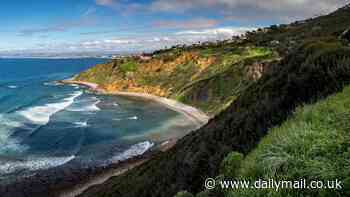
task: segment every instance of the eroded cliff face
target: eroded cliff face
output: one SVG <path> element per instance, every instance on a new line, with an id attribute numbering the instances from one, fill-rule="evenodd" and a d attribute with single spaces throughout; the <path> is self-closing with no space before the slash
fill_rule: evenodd
<path id="1" fill-rule="evenodd" d="M 227 45 L 221 46 L 213 46 L 202 49 L 180 50 L 176 49 L 156 55 L 146 59 L 138 56 L 115 60 L 103 65 L 99 65 L 77 76 L 76 80 L 92 82 L 97 84 L 108 93 L 119 92 L 145 93 L 173 99 L 195 106 L 212 115 L 218 113 L 234 100 L 239 91 L 249 84 L 252 77 L 257 80 L 266 69 L 256 67 L 264 61 L 277 59 L 278 55 L 268 48 L 259 48 L 252 46 L 243 47 Z"/>
<path id="2" fill-rule="evenodd" d="M 101 88 L 105 89 L 108 92 L 114 92 L 123 91 L 139 93 L 145 93 L 163 97 L 171 97 L 175 93 L 171 83 L 167 84 L 162 84 L 162 81 L 156 81 L 149 85 L 144 83 L 141 79 L 156 79 L 162 76 L 175 76 L 183 73 L 177 70 L 179 66 L 184 65 L 191 63 L 193 64 L 193 70 L 191 70 L 191 78 L 186 80 L 195 80 L 200 76 L 202 71 L 209 67 L 211 65 L 215 63 L 215 57 L 210 57 L 206 58 L 198 56 L 198 53 L 192 52 L 185 52 L 180 55 L 172 60 L 167 61 L 161 58 L 160 59 L 156 58 L 144 61 L 140 60 L 137 61 L 137 68 L 135 71 L 131 72 L 120 73 L 116 76 L 109 82 L 100 84 Z M 186 73 L 186 70 L 182 71 Z M 174 82 L 175 84 L 179 82 Z"/>

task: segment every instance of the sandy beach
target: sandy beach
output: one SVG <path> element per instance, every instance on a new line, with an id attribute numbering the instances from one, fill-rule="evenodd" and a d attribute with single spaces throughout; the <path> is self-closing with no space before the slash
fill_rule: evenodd
<path id="1" fill-rule="evenodd" d="M 58 81 L 59 83 L 66 84 L 74 84 L 78 85 L 83 86 L 95 92 L 102 94 L 130 97 L 136 97 L 157 102 L 172 110 L 182 114 L 186 116 L 190 120 L 199 128 L 205 124 L 209 121 L 210 117 L 203 112 L 191 106 L 186 105 L 177 101 L 169 99 L 148 94 L 141 93 L 121 92 L 107 92 L 103 89 L 99 88 L 98 84 L 88 82 L 78 81 L 71 79 L 68 80 Z M 144 155 L 140 159 L 136 158 L 130 159 L 130 161 L 126 161 L 120 166 L 116 167 L 112 167 L 100 174 L 95 176 L 91 179 L 77 185 L 76 185 L 69 189 L 60 192 L 59 197 L 73 197 L 78 195 L 82 193 L 86 190 L 93 186 L 98 185 L 103 183 L 112 177 L 120 175 L 142 164 L 152 158 L 156 154 L 160 151 L 164 152 L 172 148 L 176 143 L 177 139 L 170 139 L 163 142 L 153 149 L 153 151 L 148 151 L 148 153 Z"/>
<path id="2" fill-rule="evenodd" d="M 107 92 L 103 89 L 98 86 L 98 84 L 87 82 L 73 80 L 69 79 L 70 80 L 66 80 L 60 81 L 60 83 L 69 84 L 74 84 L 83 86 L 88 88 L 94 91 L 99 93 L 106 94 L 121 96 L 138 97 L 145 99 L 151 100 L 159 103 L 165 106 L 170 109 L 183 114 L 198 125 L 199 126 L 201 126 L 205 124 L 209 121 L 210 117 L 200 110 L 191 106 L 187 105 L 184 104 L 177 101 L 166 98 L 144 93 L 122 92 Z"/>

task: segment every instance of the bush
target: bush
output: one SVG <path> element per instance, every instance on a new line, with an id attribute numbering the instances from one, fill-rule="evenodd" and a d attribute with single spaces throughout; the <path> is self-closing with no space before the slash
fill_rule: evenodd
<path id="1" fill-rule="evenodd" d="M 226 176 L 231 177 L 235 177 L 236 175 L 236 173 L 239 168 L 244 157 L 243 154 L 236 152 L 232 152 L 222 161 L 221 166 L 221 173 L 225 175 Z"/>
<path id="2" fill-rule="evenodd" d="M 137 70 L 137 63 L 133 61 L 128 61 L 130 62 L 127 62 L 123 64 L 120 65 L 120 67 L 121 71 L 125 73 L 129 72 L 133 72 Z"/>
<path id="3" fill-rule="evenodd" d="M 196 197 L 210 197 L 210 191 L 206 190 L 204 191 L 203 191 L 197 194 Z"/>
<path id="4" fill-rule="evenodd" d="M 176 197 L 193 197 L 195 196 L 191 193 L 186 191 L 180 191 L 182 192 L 178 192 L 175 196 Z"/>

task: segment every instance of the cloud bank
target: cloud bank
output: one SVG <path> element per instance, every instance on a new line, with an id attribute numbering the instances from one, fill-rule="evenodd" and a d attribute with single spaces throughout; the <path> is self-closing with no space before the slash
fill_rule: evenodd
<path id="1" fill-rule="evenodd" d="M 341 7 L 350 2 L 350 0 L 152 0 L 145 3 L 135 3 L 138 1 L 118 0 L 95 0 L 97 5 L 109 7 L 114 9 L 119 8 L 119 11 L 124 10 L 133 10 L 139 12 L 168 13 L 176 13 L 180 14 L 189 13 L 194 14 L 202 12 L 211 13 L 224 16 L 228 19 L 239 21 L 245 21 L 253 19 L 271 20 L 283 22 L 290 22 L 294 20 L 302 19 L 324 14 L 331 12 L 340 7 Z"/>
<path id="2" fill-rule="evenodd" d="M 146 1 L 118 0 L 94 0 L 92 5 L 81 14 L 80 18 L 55 24 L 45 27 L 23 29 L 18 31 L 16 35 L 23 36 L 31 36 L 35 35 L 42 36 L 52 34 L 67 34 L 76 31 L 77 33 L 75 41 L 57 43 L 53 41 L 47 44 L 39 43 L 35 49 L 29 49 L 27 50 L 46 51 L 134 51 L 159 49 L 168 46 L 179 44 L 188 44 L 205 41 L 220 40 L 229 38 L 234 35 L 238 35 L 253 29 L 248 26 L 261 26 L 278 23 L 285 23 L 329 13 L 346 4 L 350 3 L 350 0 L 150 0 Z M 117 23 L 113 27 L 110 22 L 107 29 L 101 22 L 105 22 L 98 17 L 98 14 L 107 11 L 107 9 L 119 19 L 128 15 L 127 20 L 136 16 L 145 18 L 136 18 L 136 21 L 129 21 Z M 85 38 L 93 38 L 93 40 L 82 40 Z M 100 37 L 95 39 L 92 36 Z"/>
<path id="3" fill-rule="evenodd" d="M 77 42 L 67 43 L 60 43 L 40 44 L 35 48 L 30 51 L 37 53 L 59 53 L 63 48 L 65 52 L 100 52 L 102 51 L 108 53 L 135 52 L 140 52 L 154 50 L 166 47 L 169 47 L 180 44 L 189 44 L 207 41 L 213 41 L 227 39 L 233 36 L 244 34 L 246 31 L 250 31 L 256 28 L 232 27 L 227 27 L 225 28 L 212 28 L 200 30 L 190 30 L 180 31 L 170 34 L 154 36 L 150 35 L 122 38 L 117 38 L 97 40 L 86 40 Z"/>

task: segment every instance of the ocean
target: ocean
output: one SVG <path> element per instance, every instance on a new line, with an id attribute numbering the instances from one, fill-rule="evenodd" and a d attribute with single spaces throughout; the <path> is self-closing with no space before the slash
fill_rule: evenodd
<path id="1" fill-rule="evenodd" d="M 105 59 L 0 59 L 0 181 L 8 182 L 11 178 L 26 177 L 34 175 L 36 171 L 60 167 L 73 163 L 75 167 L 82 168 L 107 165 L 121 161 L 143 153 L 157 144 L 173 136 L 184 135 L 195 128 L 195 125 L 182 115 L 157 103 L 137 98 L 102 95 L 97 95 L 82 87 L 75 85 L 64 85 L 56 83 L 55 81 L 69 78 L 82 71 L 96 64 L 109 61 Z"/>

